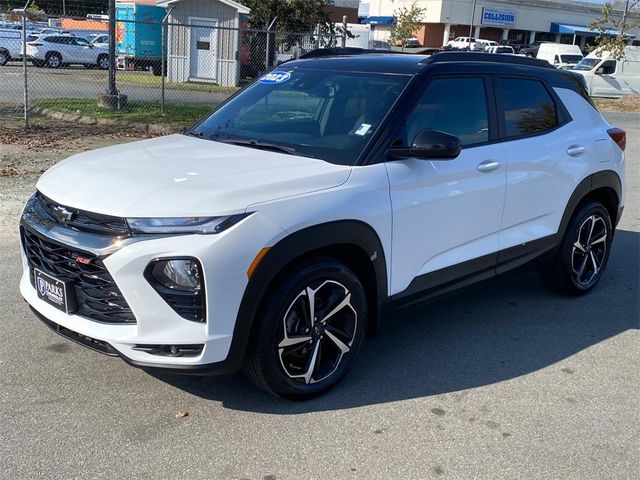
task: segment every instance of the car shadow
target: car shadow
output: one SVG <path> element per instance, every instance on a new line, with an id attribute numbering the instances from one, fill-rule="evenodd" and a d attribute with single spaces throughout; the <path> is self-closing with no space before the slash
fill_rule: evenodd
<path id="1" fill-rule="evenodd" d="M 213 377 L 193 377 L 162 374 L 152 374 L 159 379 L 202 398 L 220 402 L 229 409 L 277 414 L 300 414 L 316 411 L 339 410 L 459 391 L 503 381 L 531 373 L 559 362 L 582 350 L 630 329 L 640 329 L 640 236 L 639 232 L 617 231 L 607 271 L 596 289 L 587 296 L 572 298 L 550 293 L 535 272 L 514 273 L 498 277 L 434 302 L 389 314 L 385 319 L 378 337 L 366 342 L 354 367 L 346 379 L 325 395 L 305 402 L 292 402 L 276 398 L 256 388 L 240 375 Z"/>

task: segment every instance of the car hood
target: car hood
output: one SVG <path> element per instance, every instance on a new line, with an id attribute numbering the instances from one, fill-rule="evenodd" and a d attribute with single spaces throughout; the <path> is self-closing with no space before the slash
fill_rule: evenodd
<path id="1" fill-rule="evenodd" d="M 49 169 L 37 182 L 37 189 L 57 203 L 87 211 L 122 217 L 167 217 L 223 215 L 243 212 L 252 204 L 293 196 L 338 186 L 348 179 L 352 167 L 336 165 L 320 160 L 211 141 L 183 135 L 170 135 L 153 139 L 100 149 L 72 156 Z"/>

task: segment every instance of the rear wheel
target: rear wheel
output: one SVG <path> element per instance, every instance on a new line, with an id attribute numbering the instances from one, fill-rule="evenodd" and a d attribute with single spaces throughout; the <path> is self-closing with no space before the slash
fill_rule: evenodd
<path id="1" fill-rule="evenodd" d="M 53 53 L 48 54 L 46 60 L 45 59 L 45 64 L 48 68 L 52 68 L 56 69 L 61 67 L 62 65 L 62 57 L 59 53 L 55 52 L 51 52 Z"/>
<path id="2" fill-rule="evenodd" d="M 97 65 L 99 69 L 105 70 L 109 69 L 109 60 L 108 55 L 100 55 L 97 60 Z"/>
<path id="3" fill-rule="evenodd" d="M 290 272 L 272 291 L 256 322 L 243 371 L 249 379 L 265 390 L 288 399 L 305 399 L 321 394 L 339 382 L 350 369 L 363 341 L 367 312 L 366 296 L 361 283 L 351 270 L 337 260 L 329 258 L 315 260 Z"/>
<path id="4" fill-rule="evenodd" d="M 10 57 L 7 51 L 4 50 L 0 50 L 0 66 L 3 66 L 9 61 Z"/>
<path id="5" fill-rule="evenodd" d="M 555 258 L 544 273 L 545 278 L 549 286 L 556 291 L 573 295 L 583 295 L 592 290 L 601 278 L 608 261 L 613 231 L 611 219 L 607 210 L 601 203 L 591 201 L 582 204 L 570 222 L 559 250 Z"/>

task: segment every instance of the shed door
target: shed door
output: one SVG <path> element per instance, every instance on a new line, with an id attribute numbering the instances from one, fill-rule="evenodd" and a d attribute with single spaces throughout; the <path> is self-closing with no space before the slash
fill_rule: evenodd
<path id="1" fill-rule="evenodd" d="M 190 31 L 191 44 L 190 49 L 190 78 L 195 79 L 202 79 L 211 81 L 216 79 L 217 51 L 217 33 L 218 19 L 190 19 L 191 28 Z"/>

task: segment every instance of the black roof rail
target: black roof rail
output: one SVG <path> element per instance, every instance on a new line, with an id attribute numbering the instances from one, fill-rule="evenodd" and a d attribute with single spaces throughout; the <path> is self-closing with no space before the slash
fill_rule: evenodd
<path id="1" fill-rule="evenodd" d="M 320 48 L 309 51 L 299 56 L 300 59 L 314 58 L 330 56 L 352 55 L 369 54 L 401 54 L 401 52 L 397 52 L 385 50 L 375 50 L 352 47 L 336 47 L 334 48 Z"/>
<path id="2" fill-rule="evenodd" d="M 548 61 L 528 57 L 505 54 L 498 54 L 478 52 L 460 51 L 440 51 L 435 53 L 428 58 L 421 61 L 422 64 L 429 64 L 449 62 L 485 62 L 510 64 L 532 66 L 546 68 L 555 68 Z"/>

